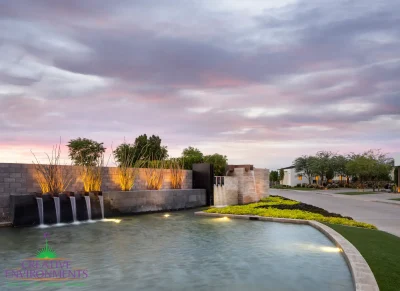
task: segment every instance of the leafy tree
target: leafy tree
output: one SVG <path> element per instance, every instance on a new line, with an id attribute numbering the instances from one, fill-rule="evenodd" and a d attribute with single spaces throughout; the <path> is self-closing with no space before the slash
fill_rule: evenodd
<path id="1" fill-rule="evenodd" d="M 119 164 L 129 164 L 129 166 L 133 167 L 139 159 L 158 160 L 163 160 L 167 158 L 168 154 L 167 147 L 161 145 L 161 139 L 157 136 L 153 135 L 148 138 L 146 134 L 141 135 L 135 139 L 135 143 L 133 144 L 124 143 L 120 145 L 113 151 L 115 159 Z M 129 162 L 124 161 L 129 158 Z"/>
<path id="2" fill-rule="evenodd" d="M 285 174 L 284 169 L 279 169 L 279 180 L 282 181 L 283 181 L 284 177 Z"/>
<path id="3" fill-rule="evenodd" d="M 349 183 L 349 178 L 350 174 L 347 169 L 346 166 L 349 161 L 352 158 L 349 156 L 337 155 L 333 157 L 334 170 L 336 174 L 346 177 L 346 183 Z"/>
<path id="4" fill-rule="evenodd" d="M 372 181 L 373 191 L 376 188 L 380 189 L 380 182 L 390 180 L 389 175 L 394 163 L 393 159 L 382 153 L 378 150 L 370 150 L 361 154 L 352 154 L 353 159 L 349 161 L 346 167 L 349 172 L 353 175 L 358 177 L 360 181 L 361 185 L 363 185 L 363 182 Z"/>
<path id="5" fill-rule="evenodd" d="M 189 147 L 184 149 L 182 153 L 182 158 L 183 158 L 185 163 L 184 165 L 185 169 L 192 170 L 192 168 L 193 164 L 197 163 L 201 163 L 204 161 L 204 157 L 202 152 L 198 149 L 190 146 Z"/>
<path id="6" fill-rule="evenodd" d="M 326 173 L 326 178 L 328 181 L 333 179 L 335 175 L 333 170 L 331 169 L 329 169 Z"/>
<path id="7" fill-rule="evenodd" d="M 273 181 L 274 186 L 279 180 L 279 175 L 278 171 L 273 171 L 273 169 L 270 173 L 270 174 L 269 178 L 272 183 Z"/>
<path id="8" fill-rule="evenodd" d="M 303 174 L 301 175 L 308 179 L 309 183 L 313 182 L 312 181 L 313 174 L 313 170 L 311 166 L 312 157 L 304 155 L 305 156 L 299 157 L 293 162 L 293 163 L 295 167 L 295 171 Z"/>
<path id="9" fill-rule="evenodd" d="M 104 148 L 103 144 L 90 139 L 82 138 L 76 138 L 78 139 L 73 139 L 68 142 L 67 146 L 69 149 L 69 156 L 76 166 L 77 165 L 88 166 L 92 166 L 96 165 L 96 162 L 102 155 L 105 152 L 106 148 Z"/>
<path id="10" fill-rule="evenodd" d="M 212 155 L 208 155 L 204 157 L 204 162 L 208 163 L 213 164 L 214 168 L 214 175 L 217 176 L 225 176 L 226 172 L 227 162 L 227 157 L 216 153 Z"/>
<path id="11" fill-rule="evenodd" d="M 327 151 L 320 151 L 312 158 L 310 162 L 311 168 L 313 173 L 318 174 L 320 177 L 321 185 L 326 175 L 328 171 L 333 171 L 334 167 L 333 156 L 335 155 L 331 152 Z"/>

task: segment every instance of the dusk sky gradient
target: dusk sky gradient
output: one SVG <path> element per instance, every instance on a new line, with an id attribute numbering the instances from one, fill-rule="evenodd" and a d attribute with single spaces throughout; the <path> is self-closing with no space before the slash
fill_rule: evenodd
<path id="1" fill-rule="evenodd" d="M 129 142 L 142 133 L 160 135 L 171 156 L 179 156 L 186 146 L 195 146 L 205 154 L 226 154 L 231 164 L 248 163 L 272 169 L 291 165 L 294 158 L 304 154 L 313 154 L 320 150 L 329 150 L 340 153 L 359 152 L 372 148 L 391 153 L 400 151 L 400 0 L 376 1 L 314 1 L 310 0 L 258 1 L 220 0 L 198 1 L 153 1 L 149 0 L 123 1 L 85 1 L 79 0 L 57 1 L 38 1 L 2 0 L 0 6 L 0 162 L 32 162 L 31 150 L 41 157 L 61 138 L 64 145 L 72 138 L 84 137 L 103 142 L 110 153 L 111 143 L 115 147 L 125 139 Z M 63 156 L 68 156 L 64 147 Z"/>

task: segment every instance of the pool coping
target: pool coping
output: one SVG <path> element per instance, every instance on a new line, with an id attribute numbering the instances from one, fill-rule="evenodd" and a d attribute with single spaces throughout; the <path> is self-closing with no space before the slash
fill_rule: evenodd
<path id="1" fill-rule="evenodd" d="M 241 219 L 265 221 L 309 225 L 315 228 L 321 232 L 333 242 L 336 246 L 342 250 L 341 252 L 350 270 L 352 277 L 355 291 L 379 291 L 379 288 L 375 278 L 367 262 L 357 249 L 346 239 L 340 234 L 331 228 L 319 222 L 312 220 L 293 219 L 283 218 L 266 217 L 253 215 L 237 215 L 231 214 L 209 213 L 201 211 L 193 213 L 198 216 L 221 217 L 226 217 L 236 219 Z"/>

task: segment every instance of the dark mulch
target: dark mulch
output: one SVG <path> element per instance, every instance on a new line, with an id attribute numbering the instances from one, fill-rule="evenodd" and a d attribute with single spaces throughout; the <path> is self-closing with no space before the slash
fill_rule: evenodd
<path id="1" fill-rule="evenodd" d="M 340 214 L 328 212 L 327 210 L 311 205 L 304 203 L 300 202 L 297 204 L 291 205 L 279 204 L 277 205 L 259 206 L 256 208 L 274 208 L 284 210 L 284 209 L 293 210 L 298 210 L 311 212 L 320 214 L 326 217 L 333 217 L 346 218 L 352 220 L 353 220 L 353 218 L 345 216 L 340 215 Z M 289 199 L 285 199 L 284 200 L 291 200 Z M 279 197 L 281 198 L 284 199 L 283 198 L 284 197 Z"/>

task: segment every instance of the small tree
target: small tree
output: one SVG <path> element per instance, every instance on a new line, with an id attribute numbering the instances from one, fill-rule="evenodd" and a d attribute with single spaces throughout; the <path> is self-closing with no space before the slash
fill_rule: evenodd
<path id="1" fill-rule="evenodd" d="M 204 162 L 212 164 L 214 168 L 214 175 L 217 176 L 225 176 L 226 172 L 227 162 L 227 157 L 216 153 L 216 154 L 204 156 Z"/>
<path id="2" fill-rule="evenodd" d="M 285 174 L 284 169 L 279 169 L 279 180 L 282 181 L 283 181 Z"/>
<path id="3" fill-rule="evenodd" d="M 115 159 L 118 163 L 125 164 L 128 162 L 123 160 L 129 157 L 129 166 L 132 167 L 138 160 L 142 158 L 143 151 L 146 150 L 146 156 L 151 157 L 149 156 L 158 157 L 164 161 L 168 156 L 167 146 L 161 146 L 161 140 L 158 136 L 152 135 L 149 139 L 145 133 L 136 138 L 134 144 L 129 144 L 125 142 L 117 147 L 113 152 Z"/>
<path id="4" fill-rule="evenodd" d="M 293 163 L 296 172 L 301 173 L 301 175 L 308 179 L 309 183 L 312 183 L 313 171 L 311 165 L 312 157 L 304 155 L 304 156 L 297 158 Z"/>
<path id="5" fill-rule="evenodd" d="M 279 180 L 279 176 L 278 171 L 273 171 L 273 169 L 270 173 L 270 174 L 269 178 L 272 183 L 273 181 L 274 186 Z"/>
<path id="6" fill-rule="evenodd" d="M 343 176 L 346 177 L 346 182 L 348 185 L 349 181 L 349 176 L 350 174 L 347 169 L 346 166 L 350 159 L 351 159 L 349 155 L 348 157 L 341 155 L 337 155 L 333 157 L 333 162 L 336 175 L 337 174 L 341 176 L 341 181 Z"/>
<path id="7" fill-rule="evenodd" d="M 192 170 L 193 164 L 197 163 L 201 163 L 204 161 L 204 157 L 202 152 L 198 149 L 190 146 L 189 147 L 184 149 L 182 153 L 182 157 L 185 161 L 185 169 Z"/>
<path id="8" fill-rule="evenodd" d="M 73 139 L 68 142 L 67 146 L 69 149 L 69 156 L 75 165 L 86 166 L 92 166 L 96 165 L 96 161 L 103 155 L 106 149 L 103 144 L 90 139 L 82 138 L 76 138 L 78 139 Z"/>
<path id="9" fill-rule="evenodd" d="M 327 151 L 320 151 L 313 157 L 312 158 L 310 162 L 311 168 L 314 173 L 319 175 L 321 179 L 320 180 L 322 185 L 324 178 L 326 175 L 328 171 L 333 171 L 334 167 L 333 159 L 331 158 L 335 155 L 331 152 Z"/>

